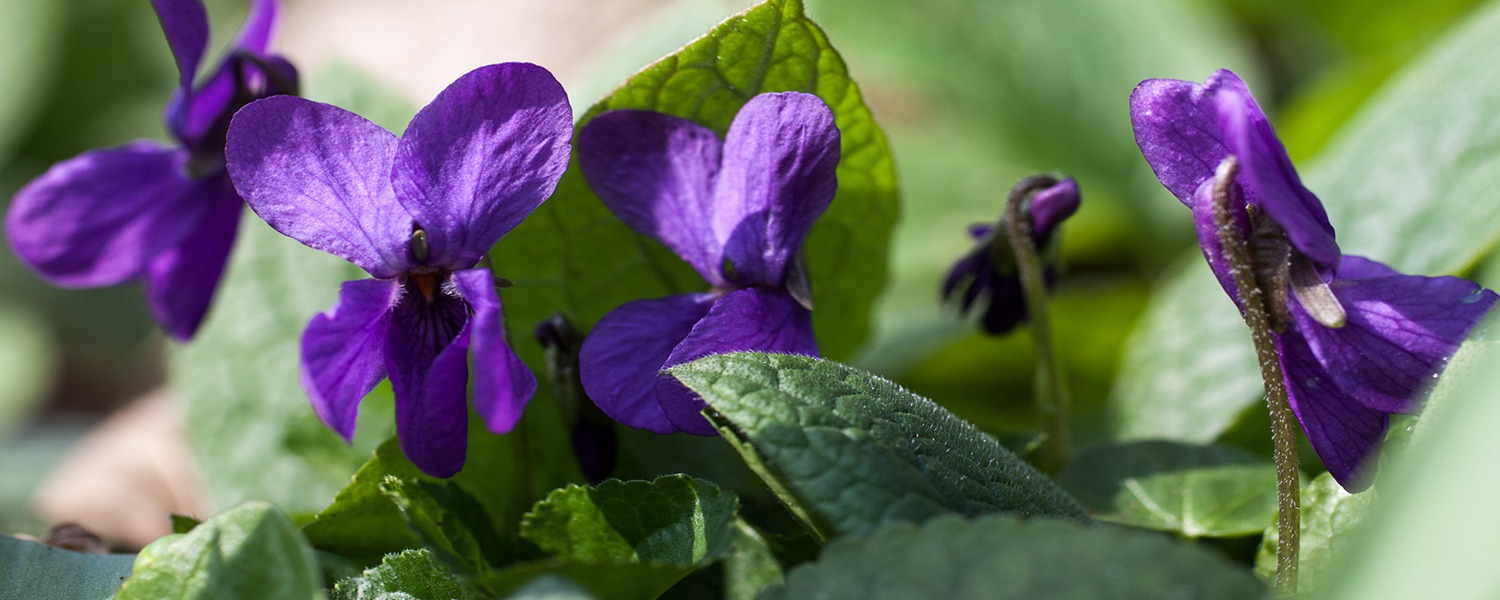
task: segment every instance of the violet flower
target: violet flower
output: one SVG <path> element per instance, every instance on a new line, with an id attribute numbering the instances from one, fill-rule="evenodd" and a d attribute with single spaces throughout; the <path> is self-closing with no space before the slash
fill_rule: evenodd
<path id="1" fill-rule="evenodd" d="M 654 112 L 622 110 L 601 114 L 582 129 L 578 139 L 579 164 L 588 183 L 610 209 L 636 232 L 658 239 L 687 262 L 711 285 L 710 291 L 634 301 L 618 307 L 600 320 L 581 346 L 581 377 L 586 392 L 606 414 L 627 425 L 660 433 L 686 432 L 709 436 L 716 432 L 700 413 L 705 403 L 661 370 L 711 354 L 738 351 L 816 354 L 805 268 L 798 256 L 813 221 L 827 208 L 835 193 L 840 137 L 829 108 L 816 96 L 792 92 L 758 95 L 742 106 L 722 141 L 712 130 L 687 120 Z"/>
<path id="2" fill-rule="evenodd" d="M 1007 333 L 1028 317 L 1016 260 L 1004 230 L 1002 219 L 994 224 L 977 224 L 969 227 L 969 235 L 975 241 L 974 248 L 951 267 L 942 287 L 942 297 L 950 301 L 957 297 L 960 313 L 968 313 L 982 297 L 984 309 L 980 321 L 981 328 L 989 334 L 996 335 Z M 1063 221 L 1075 213 L 1081 203 L 1077 183 L 1071 178 L 1067 178 L 1032 195 L 1028 208 L 1030 218 L 1033 244 L 1043 256 L 1055 255 L 1054 234 Z M 1056 283 L 1056 260 L 1046 260 L 1044 276 L 1048 290 Z"/>
<path id="3" fill-rule="evenodd" d="M 1303 186 L 1282 146 L 1244 83 L 1230 71 L 1220 70 L 1202 85 L 1179 80 L 1147 80 L 1135 88 L 1130 101 L 1136 141 L 1163 185 L 1192 210 L 1202 249 L 1214 274 L 1237 305 L 1242 304 L 1216 233 L 1212 204 L 1215 169 L 1231 155 L 1240 165 L 1230 194 L 1237 199 L 1234 216 L 1255 255 L 1257 278 L 1264 290 L 1291 407 L 1322 462 L 1345 489 L 1356 492 L 1367 486 L 1372 453 L 1387 431 L 1389 414 L 1413 410 L 1419 395 L 1496 301 L 1497 295 L 1461 278 L 1405 276 L 1374 260 L 1341 254 L 1321 202 Z"/>
<path id="4" fill-rule="evenodd" d="M 537 386 L 534 377 L 506 343 L 495 281 L 488 268 L 475 264 L 510 230 L 552 193 L 568 161 L 572 113 L 561 85 L 545 69 L 523 62 L 481 67 L 462 76 L 416 114 L 400 138 L 357 115 L 331 105 L 285 96 L 258 101 L 242 109 L 229 127 L 228 164 L 235 185 L 254 211 L 278 231 L 307 245 L 347 259 L 375 278 L 345 282 L 333 307 L 311 319 L 302 337 L 302 382 L 320 419 L 346 439 L 352 439 L 359 401 L 384 377 L 390 377 L 395 396 L 398 438 L 408 458 L 430 476 L 449 477 L 463 466 L 466 451 L 468 366 L 473 363 L 473 406 L 490 430 L 500 434 L 511 430 Z"/>
<path id="5" fill-rule="evenodd" d="M 75 288 L 101 287 L 143 279 L 150 312 L 169 334 L 180 340 L 190 339 L 203 319 L 232 246 L 243 203 L 235 191 L 224 168 L 225 135 L 233 113 L 254 99 L 297 92 L 297 73 L 289 62 L 265 53 L 277 10 L 276 0 L 251 0 L 250 13 L 225 58 L 197 88 L 192 85 L 208 39 L 208 19 L 200 0 L 152 0 L 179 70 L 179 85 L 163 115 L 175 146 L 142 139 L 119 147 L 90 151 L 55 165 L 16 194 L 6 219 L 6 234 L 17 257 L 41 277 L 56 285 Z"/>

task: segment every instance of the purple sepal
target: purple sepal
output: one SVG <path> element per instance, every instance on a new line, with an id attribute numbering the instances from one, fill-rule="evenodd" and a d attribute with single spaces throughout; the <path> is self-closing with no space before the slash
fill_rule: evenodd
<path id="1" fill-rule="evenodd" d="M 69 287 L 91 287 L 117 284 L 139 276 L 160 253 L 180 244 L 214 206 L 212 200 L 222 182 L 189 180 L 184 172 L 186 154 L 153 142 L 142 141 L 111 149 L 93 150 L 57 164 L 17 192 L 6 218 L 6 235 L 18 258 L 51 283 Z"/>
<path id="2" fill-rule="evenodd" d="M 231 123 L 227 149 L 228 169 L 239 192 L 252 209 L 278 231 L 309 246 L 347 259 L 378 278 L 394 278 L 416 264 L 408 250 L 413 220 L 396 201 L 391 186 L 391 171 L 397 147 L 396 137 L 370 121 L 337 107 L 291 96 L 278 96 L 254 102 L 239 111 Z"/>
<path id="3" fill-rule="evenodd" d="M 746 288 L 731 292 L 715 302 L 709 311 L 674 349 L 661 368 L 665 369 L 710 355 L 740 351 L 809 355 L 816 356 L 818 352 L 813 333 L 810 313 L 785 291 L 756 288 Z M 681 431 L 698 435 L 716 435 L 716 431 L 700 413 L 706 404 L 699 397 L 670 375 L 660 374 L 655 379 L 656 398 L 667 418 Z"/>
<path id="4" fill-rule="evenodd" d="M 180 88 L 190 89 L 207 44 L 209 35 L 209 25 L 206 12 L 200 0 L 150 0 L 157 15 L 179 70 Z"/>
<path id="5" fill-rule="evenodd" d="M 473 401 L 476 410 L 490 431 L 500 434 L 509 432 L 520 418 L 527 403 L 534 394 L 537 386 L 536 378 L 505 341 L 502 323 L 503 312 L 492 274 L 484 267 L 454 273 L 452 277 L 457 290 L 474 312 L 469 323 L 473 367 Z"/>
<path id="6" fill-rule="evenodd" d="M 675 348 L 709 312 L 715 300 L 711 294 L 684 294 L 662 298 L 633 301 L 616 308 L 599 321 L 584 340 L 579 353 L 582 386 L 589 397 L 608 416 L 628 426 L 664 434 L 680 431 L 667 417 L 656 398 L 656 378 Z"/>
<path id="7" fill-rule="evenodd" d="M 352 440 L 356 424 L 358 404 L 386 375 L 385 350 L 390 309 L 399 297 L 400 288 L 396 281 L 365 279 L 343 283 L 335 304 L 328 311 L 314 316 L 305 328 L 301 342 L 301 380 L 315 410 L 322 421 L 346 440 Z"/>
<path id="8" fill-rule="evenodd" d="M 830 110 L 819 97 L 794 91 L 754 96 L 735 117 L 726 136 L 723 151 L 723 165 L 715 186 L 716 208 L 713 212 L 714 235 L 722 242 L 724 259 L 733 265 L 739 284 L 785 285 L 787 265 L 797 256 L 813 223 L 829 206 L 837 188 L 836 170 L 840 157 L 840 135 Z"/>
<path id="9" fill-rule="evenodd" d="M 425 264 L 457 271 L 473 266 L 505 234 L 551 195 L 568 162 L 572 132 L 572 113 L 564 89 L 546 69 L 527 63 L 505 63 L 480 67 L 458 78 L 415 116 L 398 143 L 392 181 L 398 202 L 429 235 L 430 257 Z"/>
<path id="10" fill-rule="evenodd" d="M 634 231 L 657 239 L 697 270 L 712 286 L 725 284 L 720 269 L 723 256 L 722 244 L 713 232 L 712 219 L 716 199 L 712 191 L 720 169 L 723 141 L 711 130 L 687 119 L 650 111 L 621 110 L 606 112 L 591 120 L 580 132 L 577 146 L 580 170 L 591 187 L 609 209 Z"/>
<path id="11" fill-rule="evenodd" d="M 212 204 L 212 209 L 178 246 L 165 251 L 151 261 L 144 275 L 147 300 L 153 316 L 172 337 L 184 342 L 190 339 L 204 319 L 226 265 L 229 253 L 233 245 L 244 204 L 233 188 L 226 173 L 222 173 L 210 182 L 220 189 L 215 197 L 204 197 L 201 201 Z"/>

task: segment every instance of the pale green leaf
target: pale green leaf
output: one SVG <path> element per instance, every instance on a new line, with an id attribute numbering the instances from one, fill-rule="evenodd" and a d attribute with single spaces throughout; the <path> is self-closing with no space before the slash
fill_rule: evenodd
<path id="1" fill-rule="evenodd" d="M 251 502 L 218 514 L 185 534 L 173 534 L 159 539 L 146 547 L 136 559 L 133 572 L 116 597 L 121 600 L 158 600 L 162 598 L 220 600 L 279 598 L 288 600 L 322 598 L 322 580 L 313 551 L 288 517 L 266 502 Z"/>
<path id="2" fill-rule="evenodd" d="M 0 534 L 0 598 L 47 600 L 103 600 L 111 597 L 130 574 L 135 556 L 119 554 L 85 554 Z"/>

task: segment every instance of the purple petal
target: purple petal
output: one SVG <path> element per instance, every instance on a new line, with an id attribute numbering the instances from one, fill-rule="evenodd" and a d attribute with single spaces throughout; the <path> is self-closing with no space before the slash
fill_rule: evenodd
<path id="1" fill-rule="evenodd" d="M 668 420 L 656 398 L 656 378 L 674 349 L 689 333 L 697 322 L 708 314 L 715 298 L 709 294 L 684 294 L 655 299 L 633 301 L 618 307 L 602 318 L 585 339 L 580 350 L 580 375 L 584 390 L 597 406 L 610 417 L 626 425 L 659 433 L 675 433 L 679 429 Z"/>
<path id="2" fill-rule="evenodd" d="M 818 355 L 809 312 L 785 291 L 754 288 L 732 291 L 715 302 L 709 312 L 673 350 L 662 368 L 670 367 L 713 354 L 741 351 Z M 663 374 L 656 378 L 657 399 L 668 419 L 682 431 L 699 435 L 714 435 L 717 431 L 699 414 L 706 404 L 699 397 L 671 376 Z"/>
<path id="3" fill-rule="evenodd" d="M 1272 130 L 1263 113 L 1242 81 L 1230 71 L 1220 70 L 1204 84 L 1213 98 L 1219 125 L 1229 148 L 1240 160 L 1241 172 L 1238 180 L 1252 189 L 1246 193 L 1255 200 L 1271 218 L 1285 230 L 1293 246 L 1324 268 L 1333 270 L 1337 267 L 1341 253 L 1334 239 L 1334 231 L 1319 200 L 1303 186 L 1283 146 Z"/>
<path id="4" fill-rule="evenodd" d="M 1066 178 L 1058 183 L 1035 194 L 1032 198 L 1029 211 L 1033 236 L 1038 247 L 1045 247 L 1052 234 L 1064 221 L 1079 209 L 1081 198 L 1077 184 L 1072 178 Z"/>
<path id="5" fill-rule="evenodd" d="M 603 113 L 590 121 L 580 132 L 577 143 L 579 166 L 589 185 L 611 211 L 635 231 L 656 238 L 691 265 L 713 285 L 725 284 L 720 271 L 723 250 L 711 226 L 715 202 L 713 189 L 720 167 L 723 143 L 713 131 L 689 120 L 650 111 L 620 110 Z"/>
<path id="6" fill-rule="evenodd" d="M 396 137 L 360 116 L 336 107 L 291 96 L 278 96 L 253 102 L 237 112 L 231 124 L 226 152 L 229 170 L 236 187 L 254 211 L 278 231 L 309 246 L 347 259 L 378 278 L 393 278 L 414 264 L 407 250 L 412 229 L 411 217 L 395 200 L 389 179 L 396 148 Z"/>
<path id="7" fill-rule="evenodd" d="M 117 148 L 91 151 L 57 164 L 17 192 L 6 218 L 6 234 L 17 256 L 42 277 L 58 285 L 74 287 L 108 286 L 139 276 L 160 253 L 179 244 L 213 206 L 215 183 L 190 181 L 184 173 L 185 154 L 150 142 L 136 142 Z"/>
<path id="8" fill-rule="evenodd" d="M 726 136 L 722 170 L 714 192 L 718 203 L 713 223 L 716 234 L 723 244 L 725 259 L 733 266 L 740 282 L 780 286 L 784 283 L 787 266 L 798 253 L 812 224 L 829 206 L 837 186 L 835 171 L 840 158 L 840 136 L 830 109 L 816 96 L 795 92 L 756 95 L 738 112 Z"/>
<path id="9" fill-rule="evenodd" d="M 459 78 L 414 117 L 400 141 L 393 181 L 399 201 L 429 235 L 430 257 L 426 264 L 456 270 L 470 268 L 503 236 L 552 193 L 568 162 L 573 117 L 564 90 L 546 69 L 527 63 L 505 63 L 478 68 Z"/>
<path id="10" fill-rule="evenodd" d="M 433 360 L 426 377 L 423 393 L 417 398 L 397 398 L 398 439 L 407 458 L 427 475 L 442 478 L 451 477 L 462 468 L 466 458 L 467 430 L 468 359 L 472 321 Z"/>
<path id="11" fill-rule="evenodd" d="M 359 401 L 386 376 L 384 351 L 391 307 L 397 300 L 400 288 L 394 281 L 366 279 L 346 282 L 341 287 L 337 301 L 329 310 L 313 317 L 307 325 L 301 340 L 302 383 L 317 414 L 324 423 L 347 440 L 353 440 Z"/>
<path id="12" fill-rule="evenodd" d="M 145 274 L 145 292 L 153 315 L 169 334 L 180 341 L 190 340 L 204 318 L 227 262 L 228 255 L 235 239 L 244 203 L 234 191 L 226 173 L 214 179 L 221 188 L 217 199 L 209 200 L 214 207 L 179 245 L 164 252 L 151 262 Z"/>
<path id="13" fill-rule="evenodd" d="M 156 12 L 179 70 L 181 89 L 190 89 L 209 38 L 209 27 L 206 12 L 200 0 L 150 0 Z"/>
<path id="14" fill-rule="evenodd" d="M 1214 171 L 1223 159 L 1229 155 L 1212 103 L 1208 99 L 1210 92 L 1203 86 L 1192 82 L 1166 79 L 1152 79 L 1141 82 L 1131 94 L 1130 103 L 1131 120 L 1136 141 L 1143 155 L 1163 185 L 1185 204 L 1191 207 L 1195 204 L 1194 195 L 1201 183 L 1213 177 Z"/>
<path id="15" fill-rule="evenodd" d="M 1388 412 L 1410 412 L 1418 395 L 1428 388 L 1453 354 L 1496 301 L 1497 295 L 1467 280 L 1451 277 L 1428 277 L 1397 274 L 1377 262 L 1348 255 L 1332 288 L 1347 313 L 1346 325 L 1335 330 L 1319 325 L 1293 300 L 1291 309 L 1298 328 L 1305 336 L 1312 353 L 1346 394 L 1370 409 Z M 1347 279 L 1346 273 L 1374 274 L 1383 272 L 1392 273 L 1365 279 Z"/>
<path id="16" fill-rule="evenodd" d="M 532 373 L 505 341 L 502 319 L 503 312 L 493 277 L 488 269 L 478 268 L 452 274 L 459 293 L 474 311 L 470 326 L 474 372 L 473 394 L 475 409 L 493 433 L 508 433 L 519 419 L 525 406 L 535 392 L 537 384 Z"/>
<path id="17" fill-rule="evenodd" d="M 1333 477 L 1349 492 L 1358 492 L 1368 487 L 1375 464 L 1371 459 L 1373 452 L 1384 437 L 1388 424 L 1388 414 L 1362 405 L 1342 389 L 1317 360 L 1301 335 L 1294 328 L 1275 339 L 1288 391 L 1290 405 L 1315 451 Z"/>
<path id="18" fill-rule="evenodd" d="M 385 366 L 395 395 L 398 437 L 409 459 L 428 475 L 448 477 L 462 465 L 467 426 L 467 353 L 470 337 L 468 305 L 461 299 L 437 289 L 429 300 L 415 281 L 408 281 L 391 314 L 391 323 L 385 339 Z"/>

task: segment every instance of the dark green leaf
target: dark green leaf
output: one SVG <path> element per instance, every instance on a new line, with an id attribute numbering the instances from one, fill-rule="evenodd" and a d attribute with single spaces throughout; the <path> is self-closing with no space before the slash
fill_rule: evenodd
<path id="1" fill-rule="evenodd" d="M 473 597 L 454 575 L 441 567 L 428 550 L 410 550 L 386 556 L 379 566 L 366 570 L 357 576 L 337 582 L 330 595 L 331 600 L 468 600 Z"/>
<path id="2" fill-rule="evenodd" d="M 464 521 L 473 524 L 484 523 L 489 533 L 473 533 L 502 540 L 498 547 L 486 542 L 496 554 L 486 560 L 497 565 L 516 558 L 514 543 L 522 515 L 547 491 L 580 479 L 563 434 L 557 425 L 556 408 L 546 396 L 539 396 L 528 409 L 527 417 L 508 435 L 490 434 L 476 418 L 471 418 L 468 459 L 463 469 L 447 481 L 426 476 L 403 456 L 397 439 L 388 440 L 354 476 L 354 480 L 303 529 L 315 547 L 373 565 L 384 555 L 422 544 L 408 528 L 408 521 L 380 486 L 387 477 L 395 477 L 413 491 L 440 501 L 440 511 L 465 510 Z"/>
<path id="3" fill-rule="evenodd" d="M 8 535 L 0 535 L 0 598 L 23 598 L 39 600 L 102 600 L 111 597 L 130 574 L 135 557 L 131 555 L 113 554 L 103 555 L 79 553 L 33 541 L 22 540 Z"/>
<path id="4" fill-rule="evenodd" d="M 768 600 L 806 598 L 866 600 L 919 598 L 976 599 L 1212 598 L 1216 599 L 1261 598 L 1265 591 L 1250 573 L 1199 547 L 1151 533 L 1106 527 L 1090 527 L 1075 522 L 1049 519 L 1021 521 L 1004 515 L 971 520 L 949 516 L 918 525 L 897 524 L 866 537 L 850 537 L 830 543 L 817 562 L 791 570 L 785 587 L 762 596 Z"/>
<path id="5" fill-rule="evenodd" d="M 1329 474 L 1323 473 L 1303 487 L 1300 498 L 1301 512 L 1298 589 L 1302 593 L 1316 591 L 1324 587 L 1331 572 L 1351 554 L 1356 538 L 1354 532 L 1370 512 L 1377 495 L 1373 490 L 1349 495 Z M 1276 570 L 1276 551 L 1279 538 L 1276 526 L 1267 527 L 1255 563 L 1255 572 L 1266 582 L 1274 581 Z"/>
<path id="6" fill-rule="evenodd" d="M 735 494 L 706 481 L 685 476 L 666 476 L 650 482 L 609 480 L 595 487 L 570 486 L 553 492 L 527 515 L 521 526 L 521 535 L 546 552 L 579 560 L 622 560 L 690 566 L 726 553 L 735 539 L 734 518 L 739 504 Z"/>
<path id="7" fill-rule="evenodd" d="M 267 503 L 251 502 L 226 511 L 204 522 L 187 534 L 173 534 L 159 539 L 146 547 L 135 561 L 134 571 L 116 597 L 122 600 L 156 600 L 164 598 L 219 600 L 274 598 L 295 599 L 320 598 L 322 594 L 321 576 L 312 549 L 288 517 Z"/>
<path id="8" fill-rule="evenodd" d="M 247 211 L 240 228 L 240 236 L 207 321 L 192 342 L 173 353 L 172 384 L 186 402 L 190 440 L 214 504 L 224 506 L 251 500 L 268 500 L 293 513 L 312 513 L 328 502 L 380 441 L 391 435 L 393 416 L 388 392 L 372 394 L 361 407 L 359 433 L 352 447 L 322 424 L 311 408 L 300 384 L 299 341 L 308 319 L 332 305 L 341 282 L 365 276 L 357 268 L 342 259 L 306 247 L 274 231 Z"/>
<path id="9" fill-rule="evenodd" d="M 578 124 L 581 129 L 593 116 L 610 109 L 649 109 L 694 120 L 723 133 L 741 106 L 758 93 L 797 90 L 818 94 L 832 109 L 842 136 L 842 156 L 837 173 L 839 189 L 829 211 L 814 225 L 806 244 L 816 305 L 837 308 L 813 311 L 820 348 L 830 356 L 847 356 L 861 343 L 867 331 L 871 304 L 884 285 L 886 246 L 898 207 L 894 172 L 883 133 L 873 121 L 843 63 L 820 29 L 804 16 L 801 0 L 770 0 L 728 20 L 706 35 L 645 69 L 587 111 Z M 701 278 L 663 246 L 628 229 L 592 194 L 575 167 L 565 174 L 554 196 L 503 239 L 493 254 L 497 273 L 517 283 L 518 292 L 505 297 L 510 320 L 528 328 L 559 309 L 587 328 L 616 306 L 633 299 L 707 289 Z M 529 343 L 520 350 L 534 364 L 540 364 L 537 350 Z"/>
<path id="10" fill-rule="evenodd" d="M 404 480 L 388 475 L 381 483 L 381 490 L 392 500 L 406 520 L 410 531 L 441 561 L 458 574 L 469 577 L 488 572 L 512 553 L 498 534 L 496 527 L 477 500 L 456 484 L 440 481 Z"/>
<path id="11" fill-rule="evenodd" d="M 553 492 L 527 515 L 521 527 L 521 536 L 552 556 L 518 564 L 479 577 L 477 586 L 497 596 L 514 591 L 539 577 L 559 576 L 577 583 L 603 598 L 655 598 L 696 568 L 730 554 L 738 533 L 735 526 L 738 501 L 734 494 L 703 480 L 679 475 L 659 478 L 653 482 L 609 480 L 596 487 L 570 486 Z"/>
<path id="12" fill-rule="evenodd" d="M 1196 446 L 1161 440 L 1097 446 L 1082 454 L 1059 476 L 1059 483 L 1099 519 L 1138 527 L 1176 532 L 1189 537 L 1234 537 L 1260 534 L 1277 512 L 1275 464 L 1229 446 Z"/>
<path id="13" fill-rule="evenodd" d="M 848 533 L 869 533 L 891 522 L 918 521 L 949 512 L 967 515 L 1004 512 L 1025 516 L 1063 516 L 1084 519 L 1082 508 L 1055 484 L 991 438 L 935 404 L 871 374 L 830 361 L 802 356 L 735 353 L 708 357 L 670 369 L 670 373 L 706 400 L 710 420 L 801 520 L 824 540 Z"/>

